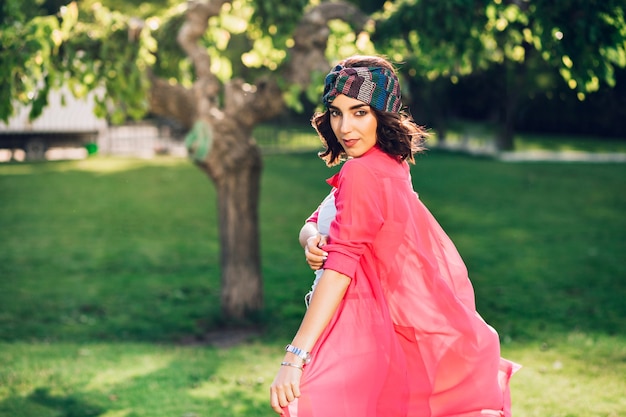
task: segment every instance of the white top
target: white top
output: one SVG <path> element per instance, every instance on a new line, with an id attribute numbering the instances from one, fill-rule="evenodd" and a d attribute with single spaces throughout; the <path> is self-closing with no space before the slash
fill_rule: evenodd
<path id="1" fill-rule="evenodd" d="M 330 225 L 335 218 L 336 214 L 335 197 L 334 189 L 322 202 L 319 207 L 317 223 L 318 231 L 323 235 L 328 235 L 330 229 Z M 305 297 L 306 304 L 308 305 L 318 283 L 323 273 L 323 269 L 315 270 L 315 278 L 310 292 Z"/>

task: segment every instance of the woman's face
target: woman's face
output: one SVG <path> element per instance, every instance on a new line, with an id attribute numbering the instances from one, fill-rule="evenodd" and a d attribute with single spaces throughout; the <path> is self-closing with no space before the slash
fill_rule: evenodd
<path id="1" fill-rule="evenodd" d="M 376 140 L 377 120 L 370 106 L 363 102 L 341 94 L 335 98 L 329 108 L 331 127 L 339 142 L 349 157 L 357 158 L 363 155 L 376 145 Z"/>

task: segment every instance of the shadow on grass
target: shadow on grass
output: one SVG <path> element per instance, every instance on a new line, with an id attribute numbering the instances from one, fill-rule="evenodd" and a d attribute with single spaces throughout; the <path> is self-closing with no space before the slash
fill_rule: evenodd
<path id="1" fill-rule="evenodd" d="M 120 407 L 114 402 L 103 397 L 98 400 L 92 400 L 93 394 L 76 393 L 69 395 L 54 395 L 50 393 L 51 387 L 38 388 L 28 397 L 14 396 L 6 399 L 0 403 L 0 415 L 16 417 L 97 417 L 105 415 L 133 415 L 129 408 Z M 267 400 L 262 400 L 248 394 L 243 387 L 220 393 L 219 398 L 204 397 L 192 399 L 187 405 L 190 410 L 181 414 L 186 417 L 198 417 L 208 415 L 212 417 L 229 417 L 238 416 L 247 417 L 262 416 L 266 417 L 272 415 Z M 150 406 L 141 406 L 134 409 L 141 409 L 150 410 Z M 184 405 L 173 411 L 185 410 Z"/>
<path id="2" fill-rule="evenodd" d="M 0 404 L 0 417 L 71 417 L 132 416 L 138 415 L 199 417 L 209 415 L 213 417 L 231 417 L 235 416 L 250 417 L 271 415 L 266 393 L 266 380 L 258 377 L 258 371 L 251 365 L 248 373 L 238 368 L 229 372 L 229 365 L 219 360 L 219 353 L 197 356 L 189 361 L 189 356 L 182 356 L 167 367 L 132 378 L 96 383 L 103 376 L 96 371 L 91 383 L 79 384 L 65 379 L 63 384 L 39 383 L 27 396 L 15 395 L 6 397 Z M 104 369 L 99 371 L 118 378 L 125 370 L 119 369 L 112 374 Z"/>
<path id="3" fill-rule="evenodd" d="M 60 417 L 97 417 L 107 412 L 106 408 L 101 405 L 92 402 L 80 394 L 61 396 L 51 395 L 49 387 L 39 387 L 27 397 L 15 396 L 7 399 L 0 403 L 0 415 L 27 417 L 45 417 L 49 416 Z"/>

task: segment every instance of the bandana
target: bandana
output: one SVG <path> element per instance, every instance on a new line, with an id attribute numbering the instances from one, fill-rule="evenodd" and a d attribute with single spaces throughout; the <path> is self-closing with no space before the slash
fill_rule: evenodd
<path id="1" fill-rule="evenodd" d="M 394 73 L 386 68 L 376 67 L 363 67 L 345 68 L 339 64 L 326 76 L 324 92 L 322 100 L 327 109 L 332 102 L 338 95 L 342 94 L 368 104 L 379 111 L 398 112 L 402 106 L 400 89 L 398 80 Z"/>

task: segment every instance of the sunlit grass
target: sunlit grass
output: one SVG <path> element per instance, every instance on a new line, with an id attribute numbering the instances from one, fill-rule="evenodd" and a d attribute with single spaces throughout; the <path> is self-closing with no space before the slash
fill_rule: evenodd
<path id="1" fill-rule="evenodd" d="M 282 344 L 258 341 L 226 349 L 192 346 L 172 346 L 153 344 L 56 344 L 46 345 L 15 343 L 2 345 L 0 403 L 0 415 L 50 417 L 75 409 L 82 410 L 83 415 L 122 415 L 164 417 L 172 415 L 209 416 L 272 416 L 268 406 L 268 387 L 276 371 Z M 514 415 L 524 417 L 557 416 L 594 416 L 619 417 L 626 408 L 626 400 L 623 395 L 626 385 L 623 376 L 626 372 L 624 339 L 575 333 L 522 344 L 504 345 L 503 354 L 524 364 L 524 368 L 515 375 L 512 381 Z"/>
<path id="2" fill-rule="evenodd" d="M 596 416 L 619 417 L 626 409 L 626 398 L 623 394 L 626 389 L 626 362 L 626 347 L 623 337 L 609 337 L 573 332 L 566 335 L 555 337 L 547 336 L 545 340 L 507 347 L 504 353 L 512 355 L 525 366 L 512 378 L 513 402 L 513 415 L 526 417 L 553 416 Z"/>
<path id="3" fill-rule="evenodd" d="M 2 175 L 25 175 L 39 173 L 78 171 L 89 172 L 100 174 L 112 174 L 141 168 L 146 166 L 146 161 L 141 159 L 124 157 L 102 157 L 97 156 L 86 159 L 79 159 L 68 161 L 51 162 L 41 163 L 17 163 L 2 165 Z M 186 159 L 174 157 L 160 157 L 151 160 L 150 165 L 156 167 L 166 167 L 190 163 Z"/>
<path id="4" fill-rule="evenodd" d="M 255 343 L 229 349 L 187 346 L 168 346 L 149 344 L 59 344 L 45 345 L 16 343 L 2 345 L 0 400 L 0 415 L 49 417 L 61 415 L 91 416 L 112 415 L 155 416 L 209 415 L 218 417 L 237 416 L 271 416 L 267 401 L 268 386 L 276 368 L 278 347 Z"/>

